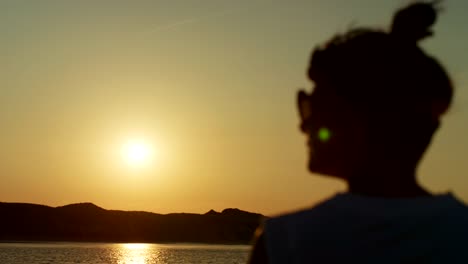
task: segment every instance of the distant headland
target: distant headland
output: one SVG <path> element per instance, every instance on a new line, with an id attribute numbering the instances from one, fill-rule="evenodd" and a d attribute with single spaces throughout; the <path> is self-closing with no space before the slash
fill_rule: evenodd
<path id="1" fill-rule="evenodd" d="M 127 243 L 131 242 L 150 243 L 173 243 L 180 242 L 226 244 L 246 244 L 251 242 L 254 232 L 264 218 L 261 214 L 252 213 L 236 209 L 226 209 L 221 212 L 211 210 L 204 214 L 179 213 L 167 214 L 161 214 L 138 211 L 107 210 L 90 203 L 73 204 L 57 207 L 51 207 L 43 205 L 22 203 L 6 203 L 0 202 L 0 242 L 4 241 L 62 241 L 85 242 L 118 242 Z"/>

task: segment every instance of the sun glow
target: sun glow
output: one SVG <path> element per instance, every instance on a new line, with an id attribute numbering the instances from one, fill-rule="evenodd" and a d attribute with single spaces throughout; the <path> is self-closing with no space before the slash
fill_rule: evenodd
<path id="1" fill-rule="evenodd" d="M 138 166 L 148 165 L 154 156 L 154 152 L 150 144 L 146 142 L 139 140 L 128 141 L 123 147 L 122 150 L 122 155 L 125 162 L 132 166 Z"/>

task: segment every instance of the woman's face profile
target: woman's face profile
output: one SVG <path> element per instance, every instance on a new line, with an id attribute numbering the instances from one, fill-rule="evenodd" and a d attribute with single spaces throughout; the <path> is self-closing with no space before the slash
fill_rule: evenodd
<path id="1" fill-rule="evenodd" d="M 365 128 L 364 118 L 354 109 L 350 103 L 330 89 L 320 86 L 316 86 L 312 93 L 308 94 L 303 91 L 299 91 L 297 99 L 299 113 L 301 118 L 301 131 L 307 136 L 308 158 L 308 168 L 310 172 L 346 179 L 352 174 L 360 168 L 366 159 Z"/>

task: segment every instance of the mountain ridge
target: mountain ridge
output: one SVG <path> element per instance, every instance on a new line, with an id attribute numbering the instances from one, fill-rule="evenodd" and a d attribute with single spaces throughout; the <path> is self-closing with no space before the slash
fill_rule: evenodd
<path id="1" fill-rule="evenodd" d="M 0 202 L 0 241 L 66 241 L 89 242 L 191 242 L 229 244 L 245 244 L 250 242 L 256 229 L 264 219 L 264 215 L 243 211 L 236 208 L 227 208 L 220 212 L 211 210 L 204 214 L 186 213 L 177 213 L 161 214 L 143 211 L 108 210 L 89 202 L 77 203 L 54 207 L 44 205 L 28 203 L 16 203 Z"/>

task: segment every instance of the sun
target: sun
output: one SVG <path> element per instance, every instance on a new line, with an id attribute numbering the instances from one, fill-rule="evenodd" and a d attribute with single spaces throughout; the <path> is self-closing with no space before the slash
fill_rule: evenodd
<path id="1" fill-rule="evenodd" d="M 140 140 L 131 140 L 124 144 L 122 148 L 122 155 L 125 162 L 130 165 L 139 167 L 144 165 L 148 165 L 153 156 L 153 152 L 152 148 L 150 144 L 144 141 Z"/>

